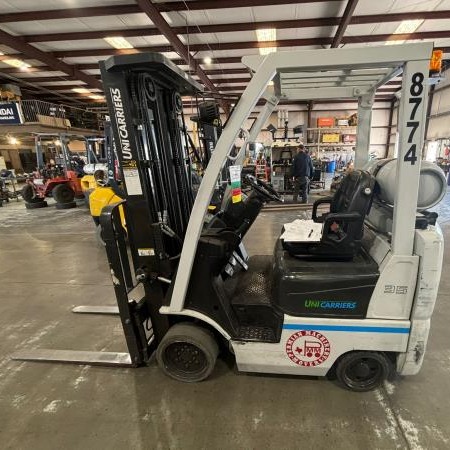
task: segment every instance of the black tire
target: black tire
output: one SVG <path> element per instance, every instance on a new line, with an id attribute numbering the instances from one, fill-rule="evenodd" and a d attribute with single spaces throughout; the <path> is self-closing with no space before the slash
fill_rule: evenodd
<path id="1" fill-rule="evenodd" d="M 156 358 L 159 366 L 164 373 L 175 380 L 185 382 L 199 382 L 205 380 L 213 371 L 219 351 L 218 345 L 214 337 L 213 333 L 208 330 L 191 323 L 180 323 L 172 326 L 161 341 L 156 352 Z"/>
<path id="2" fill-rule="evenodd" d="M 104 248 L 106 245 L 105 241 L 103 239 L 102 234 L 102 230 L 101 225 L 96 225 L 96 229 L 95 233 L 96 241 L 99 247 L 100 247 Z"/>
<path id="3" fill-rule="evenodd" d="M 54 187 L 52 191 L 52 195 L 56 202 L 62 204 L 66 203 L 70 203 L 74 201 L 75 195 L 74 191 L 72 190 L 68 184 L 59 184 Z"/>
<path id="4" fill-rule="evenodd" d="M 56 209 L 61 210 L 75 208 L 77 207 L 77 205 L 75 201 L 71 201 L 73 202 L 63 203 L 56 203 Z"/>
<path id="5" fill-rule="evenodd" d="M 41 208 L 49 206 L 48 205 L 46 201 L 38 201 L 40 202 L 25 203 L 26 210 L 27 209 L 37 209 Z"/>
<path id="6" fill-rule="evenodd" d="M 384 353 L 367 351 L 357 351 L 346 354 L 338 361 L 336 369 L 336 376 L 339 382 L 345 387 L 350 390 L 358 392 L 364 392 L 372 390 L 378 387 L 390 376 L 392 369 L 392 363 Z"/>
<path id="7" fill-rule="evenodd" d="M 22 188 L 21 192 L 22 198 L 28 203 L 32 203 L 34 200 L 35 202 L 35 192 L 33 188 L 34 187 L 29 184 L 27 184 Z"/>

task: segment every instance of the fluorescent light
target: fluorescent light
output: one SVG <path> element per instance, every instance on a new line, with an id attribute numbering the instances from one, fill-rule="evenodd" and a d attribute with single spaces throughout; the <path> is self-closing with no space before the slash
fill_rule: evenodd
<path id="1" fill-rule="evenodd" d="M 275 41 L 276 39 L 276 29 L 274 28 L 269 28 L 267 29 L 257 29 L 256 32 L 257 40 L 260 42 Z"/>
<path id="2" fill-rule="evenodd" d="M 72 88 L 71 90 L 74 92 L 81 94 L 87 94 L 91 92 L 87 89 L 82 87 L 78 88 Z"/>
<path id="3" fill-rule="evenodd" d="M 208 56 L 209 57 L 204 57 L 203 60 L 204 64 L 210 65 L 212 62 L 212 58 Z"/>
<path id="4" fill-rule="evenodd" d="M 266 29 L 258 29 L 256 30 L 256 34 L 258 42 L 272 42 L 276 41 L 277 37 L 276 36 L 276 29 L 274 28 L 268 28 Z M 277 51 L 277 47 L 260 47 L 259 50 L 260 55 L 267 55 L 269 54 Z"/>
<path id="5" fill-rule="evenodd" d="M 108 44 L 117 49 L 130 49 L 134 48 L 132 44 L 128 42 L 125 38 L 119 36 L 115 36 L 113 37 L 105 37 L 104 39 Z"/>
<path id="6" fill-rule="evenodd" d="M 18 59 L 5 59 L 1 61 L 9 65 L 20 69 L 21 70 L 26 70 L 32 66 L 22 60 Z"/>
<path id="7" fill-rule="evenodd" d="M 405 34 L 410 34 L 416 31 L 424 21 L 424 19 L 417 19 L 413 20 L 405 20 L 401 22 L 392 35 Z M 385 42 L 385 45 L 396 45 L 403 44 L 406 40 L 389 40 Z"/>
<path id="8" fill-rule="evenodd" d="M 103 100 L 104 102 L 105 98 L 103 95 L 93 94 L 88 96 L 90 97 L 89 98 L 96 100 Z"/>
<path id="9" fill-rule="evenodd" d="M 394 32 L 394 34 L 407 34 L 412 33 L 417 30 L 417 29 L 424 21 L 424 19 L 417 19 L 415 20 L 405 20 L 401 22 Z"/>
<path id="10" fill-rule="evenodd" d="M 277 47 L 260 47 L 259 50 L 260 55 L 267 55 L 269 54 L 277 51 Z"/>

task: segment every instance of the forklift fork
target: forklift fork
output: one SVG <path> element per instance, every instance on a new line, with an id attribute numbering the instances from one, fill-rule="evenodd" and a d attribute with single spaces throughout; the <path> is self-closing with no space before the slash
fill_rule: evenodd
<path id="1" fill-rule="evenodd" d="M 12 360 L 43 362 L 71 363 L 86 365 L 137 367 L 148 362 L 156 346 L 150 314 L 152 314 L 143 294 L 137 302 L 132 297 L 137 292 L 137 287 L 133 280 L 125 239 L 125 232 L 123 228 L 119 212 L 119 206 L 126 202 L 109 206 L 103 210 L 100 220 L 109 261 L 109 266 L 117 301 L 117 306 L 79 306 L 72 309 L 73 313 L 109 315 L 119 315 L 121 320 L 127 346 L 128 352 L 83 351 L 77 350 L 37 349 L 27 349 L 21 350 L 12 355 Z"/>

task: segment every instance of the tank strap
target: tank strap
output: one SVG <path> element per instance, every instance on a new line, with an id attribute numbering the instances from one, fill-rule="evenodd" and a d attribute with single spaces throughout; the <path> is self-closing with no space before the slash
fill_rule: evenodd
<path id="1" fill-rule="evenodd" d="M 382 160 L 379 164 L 378 163 L 372 175 L 376 178 L 376 177 L 378 173 L 381 169 L 383 167 L 391 161 L 397 158 L 388 158 L 390 159 L 386 159 Z"/>

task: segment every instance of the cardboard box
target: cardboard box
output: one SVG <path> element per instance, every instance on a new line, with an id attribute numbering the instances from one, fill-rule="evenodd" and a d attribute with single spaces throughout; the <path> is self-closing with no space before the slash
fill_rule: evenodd
<path id="1" fill-rule="evenodd" d="M 322 135 L 322 142 L 325 143 L 339 143 L 340 141 L 340 134 L 336 133 L 328 133 Z"/>
<path id="2" fill-rule="evenodd" d="M 354 143 L 356 143 L 356 135 L 354 134 L 344 134 L 343 137 L 343 143 L 349 144 Z"/>
<path id="3" fill-rule="evenodd" d="M 333 117 L 319 117 L 317 120 L 317 127 L 321 128 L 322 127 L 334 127 L 335 123 L 335 121 Z"/>

